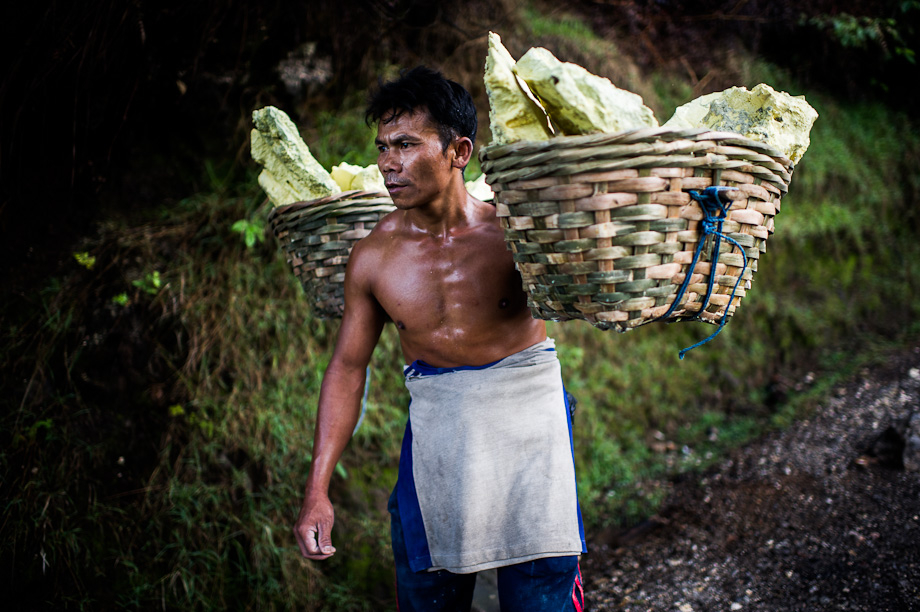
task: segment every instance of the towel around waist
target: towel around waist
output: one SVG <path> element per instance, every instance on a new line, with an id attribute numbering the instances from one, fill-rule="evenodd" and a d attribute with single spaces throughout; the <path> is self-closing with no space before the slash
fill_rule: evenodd
<path id="1" fill-rule="evenodd" d="M 411 394 L 412 470 L 433 568 L 466 573 L 543 557 L 579 554 L 582 550 L 578 516 L 574 469 L 561 373 L 553 342 L 549 339 L 495 363 L 480 367 L 439 369 L 418 362 L 406 367 L 406 384 Z"/>

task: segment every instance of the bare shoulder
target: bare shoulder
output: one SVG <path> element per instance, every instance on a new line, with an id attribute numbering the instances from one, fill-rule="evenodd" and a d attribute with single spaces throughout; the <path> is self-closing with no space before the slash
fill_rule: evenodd
<path id="1" fill-rule="evenodd" d="M 477 199 L 469 196 L 474 205 L 478 222 L 484 226 L 490 226 L 499 231 L 502 231 L 496 207 L 492 204 Z"/>
<path id="2" fill-rule="evenodd" d="M 361 246 L 362 250 L 373 251 L 380 248 L 384 248 L 392 239 L 396 238 L 403 232 L 402 211 L 396 210 L 387 214 L 379 220 L 372 230 L 370 234 L 357 243 L 355 247 Z"/>
<path id="3" fill-rule="evenodd" d="M 367 272 L 375 269 L 393 243 L 399 233 L 401 225 L 399 217 L 399 211 L 392 211 L 379 220 L 369 235 L 355 243 L 349 256 L 347 276 L 356 280 L 360 277 L 365 277 Z"/>
<path id="4" fill-rule="evenodd" d="M 486 241 L 500 245 L 502 249 L 506 248 L 504 238 L 504 231 L 502 227 L 494 205 L 476 200 L 476 215 L 477 222 L 475 226 L 477 236 Z"/>

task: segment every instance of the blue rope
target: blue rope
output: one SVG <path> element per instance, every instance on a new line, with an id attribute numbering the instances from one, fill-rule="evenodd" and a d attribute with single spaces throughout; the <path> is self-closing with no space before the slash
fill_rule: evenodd
<path id="1" fill-rule="evenodd" d="M 734 239 L 722 233 L 723 223 L 733 202 L 723 203 L 720 197 L 721 192 L 736 189 L 731 187 L 709 187 L 704 190 L 702 194 L 696 191 L 688 191 L 691 198 L 698 202 L 704 214 L 704 219 L 700 221 L 701 235 L 687 273 L 668 311 L 657 320 L 663 320 L 668 318 L 678 306 L 688 286 L 691 277 L 700 257 L 706 236 L 711 235 L 716 236 L 711 262 L 711 268 L 706 293 L 698 313 L 686 320 L 700 319 L 700 315 L 707 307 L 713 291 L 721 242 L 717 239 L 723 239 L 737 247 L 743 258 L 743 267 L 733 288 L 724 313 L 715 332 L 705 339 L 680 351 L 678 355 L 681 360 L 690 351 L 710 341 L 719 334 L 727 322 L 729 308 L 733 301 L 738 286 L 747 267 L 747 257 L 742 246 Z"/>
<path id="2" fill-rule="evenodd" d="M 370 367 L 367 365 L 366 372 L 366 377 L 362 402 L 361 413 L 354 429 L 352 436 L 356 434 L 362 423 L 366 413 L 370 382 Z"/>

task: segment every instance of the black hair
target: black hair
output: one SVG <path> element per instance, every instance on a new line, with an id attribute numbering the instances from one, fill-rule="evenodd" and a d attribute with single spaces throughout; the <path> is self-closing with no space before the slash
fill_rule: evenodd
<path id="1" fill-rule="evenodd" d="M 368 124 L 380 122 L 388 123 L 406 112 L 411 113 L 418 109 L 426 109 L 437 127 L 444 152 L 455 136 L 467 137 L 475 143 L 478 122 L 475 105 L 471 96 L 467 90 L 457 83 L 444 77 L 440 72 L 423 66 L 419 66 L 407 71 L 402 71 L 398 79 L 385 83 L 380 83 L 377 90 L 371 95 L 365 115 L 365 119 Z"/>

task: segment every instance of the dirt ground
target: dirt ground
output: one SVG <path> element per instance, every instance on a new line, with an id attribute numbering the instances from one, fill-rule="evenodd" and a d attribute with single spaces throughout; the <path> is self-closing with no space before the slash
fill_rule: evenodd
<path id="1" fill-rule="evenodd" d="M 920 473 L 916 464 L 920 457 L 920 351 L 920 346 L 892 357 L 885 366 L 865 370 L 837 389 L 811 418 L 786 431 L 765 438 L 734 453 L 727 461 L 703 474 L 677 481 L 660 514 L 631 530 L 599 537 L 582 563 L 588 610 L 659 611 L 842 611 L 901 612 L 920 611 Z"/>

